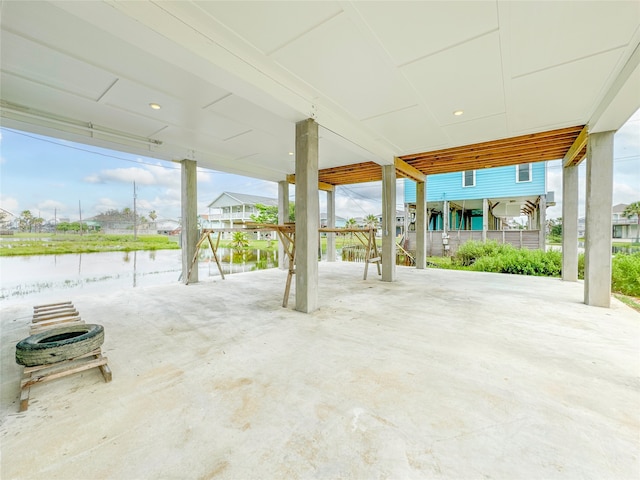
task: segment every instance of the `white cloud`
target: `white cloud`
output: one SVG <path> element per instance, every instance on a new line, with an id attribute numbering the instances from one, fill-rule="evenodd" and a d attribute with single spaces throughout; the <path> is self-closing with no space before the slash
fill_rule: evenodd
<path id="1" fill-rule="evenodd" d="M 134 181 L 139 185 L 180 186 L 180 171 L 174 168 L 165 168 L 161 166 L 156 166 L 150 165 L 148 166 L 110 169 L 91 174 L 85 177 L 84 181 L 90 183 L 133 183 Z"/>
<path id="2" fill-rule="evenodd" d="M 15 215 L 19 215 L 19 203 L 17 199 L 4 195 L 0 195 L 0 207 L 10 212 Z"/>
<path id="3" fill-rule="evenodd" d="M 121 209 L 120 203 L 113 199 L 104 197 L 98 199 L 97 203 L 96 203 L 91 207 L 93 212 L 103 213 L 109 210 L 116 209 Z"/>
<path id="4" fill-rule="evenodd" d="M 85 182 L 94 184 L 105 183 L 101 177 L 99 175 L 95 174 L 91 174 L 83 179 Z"/>
<path id="5" fill-rule="evenodd" d="M 37 205 L 38 210 L 45 212 L 51 212 L 52 215 L 54 211 L 61 212 L 67 208 L 65 204 L 56 200 L 47 199 L 49 200 L 40 201 Z"/>

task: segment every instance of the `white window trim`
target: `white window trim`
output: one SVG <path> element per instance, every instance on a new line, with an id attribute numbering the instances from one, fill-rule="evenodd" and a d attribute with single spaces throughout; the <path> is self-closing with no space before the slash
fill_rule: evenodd
<path id="1" fill-rule="evenodd" d="M 528 183 L 532 182 L 532 163 L 528 163 L 529 171 L 529 179 L 527 180 L 519 180 L 519 169 L 520 165 L 524 165 L 525 164 L 520 164 L 515 166 L 515 171 L 516 183 Z"/>
<path id="2" fill-rule="evenodd" d="M 465 185 L 465 175 L 466 171 L 462 171 L 462 187 L 464 188 L 468 188 L 475 187 L 476 185 L 476 169 L 472 170 L 473 174 L 473 183 L 470 185 Z"/>

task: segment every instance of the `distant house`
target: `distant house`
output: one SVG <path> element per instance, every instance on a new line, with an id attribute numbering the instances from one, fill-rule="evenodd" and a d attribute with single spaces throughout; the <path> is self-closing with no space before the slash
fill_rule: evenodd
<path id="1" fill-rule="evenodd" d="M 251 215 L 259 215 L 259 211 L 256 207 L 257 204 L 268 206 L 278 206 L 277 199 L 268 197 L 246 194 L 230 192 L 224 192 L 208 205 L 209 212 L 208 215 L 200 215 L 203 228 L 233 228 L 242 227 L 248 223 L 253 222 Z M 260 238 L 259 234 L 256 238 Z"/>
<path id="2" fill-rule="evenodd" d="M 167 219 L 156 219 L 155 223 L 156 227 L 157 234 L 168 235 L 175 235 L 179 234 L 181 230 L 181 226 L 179 220 Z"/>
<path id="3" fill-rule="evenodd" d="M 0 208 L 0 230 L 5 231 L 14 230 L 18 228 L 18 217 L 12 213 L 7 210 Z"/>
<path id="4" fill-rule="evenodd" d="M 429 232 L 427 241 L 428 255 L 437 255 L 455 251 L 458 245 L 468 240 L 494 239 L 500 242 L 512 243 L 516 246 L 533 249 L 544 248 L 544 229 L 547 206 L 554 205 L 553 192 L 546 191 L 546 161 L 511 166 L 433 175 L 429 175 L 426 180 L 428 223 Z M 415 183 L 405 179 L 405 208 L 408 218 L 409 246 L 413 250 L 415 238 L 415 212 L 416 190 Z M 525 230 L 511 231 L 512 218 L 526 216 L 528 220 Z M 487 206 L 485 219 L 483 206 L 486 200 Z"/>
<path id="5" fill-rule="evenodd" d="M 622 214 L 629 205 L 621 203 L 612 207 L 612 238 L 619 239 L 635 239 L 638 235 L 638 216 L 634 215 L 629 218 L 626 217 Z"/>
<path id="6" fill-rule="evenodd" d="M 406 218 L 405 211 L 396 210 L 396 222 L 395 235 L 397 236 L 401 235 L 406 231 L 406 227 L 405 218 Z M 376 216 L 379 226 L 383 224 L 382 220 L 384 215 L 380 214 Z M 379 227 L 376 235 L 381 236 L 381 230 Z M 361 226 L 365 227 L 367 223 L 363 221 Z"/>
<path id="7" fill-rule="evenodd" d="M 335 228 L 343 228 L 346 224 L 347 219 L 344 218 L 339 216 L 335 216 Z M 321 228 L 323 228 L 327 227 L 328 223 L 327 217 L 327 213 L 323 212 L 321 212 L 320 217 L 320 224 Z"/>

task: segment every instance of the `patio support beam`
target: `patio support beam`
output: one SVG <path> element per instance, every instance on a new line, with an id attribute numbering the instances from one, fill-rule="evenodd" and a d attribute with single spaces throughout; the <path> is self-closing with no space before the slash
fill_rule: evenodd
<path id="1" fill-rule="evenodd" d="M 426 181 L 426 175 L 414 167 L 407 163 L 401 159 L 396 157 L 394 160 L 395 168 L 399 172 L 404 176 L 418 183 Z"/>
<path id="2" fill-rule="evenodd" d="M 583 151 L 586 146 L 588 138 L 588 129 L 586 125 L 585 125 L 574 142 L 565 155 L 562 162 L 563 167 L 576 166 L 580 164 L 584 159 L 584 155 L 580 155 Z"/>
<path id="3" fill-rule="evenodd" d="M 427 228 L 426 221 L 426 181 L 424 180 L 416 183 L 416 269 L 425 269 L 426 265 L 426 245 L 427 237 L 426 232 Z"/>
<path id="4" fill-rule="evenodd" d="M 576 282 L 578 279 L 578 209 L 579 193 L 578 166 L 565 166 L 562 171 L 563 180 L 562 193 L 562 280 Z"/>
<path id="5" fill-rule="evenodd" d="M 381 167 L 383 179 L 382 186 L 382 281 L 393 282 L 396 278 L 396 211 L 395 207 L 396 199 L 396 174 L 395 165 L 385 165 Z"/>
<path id="6" fill-rule="evenodd" d="M 483 201 L 482 227 L 482 238 L 483 242 L 487 242 L 487 235 L 489 224 L 489 202 L 487 198 L 484 198 Z"/>
<path id="7" fill-rule="evenodd" d="M 181 162 L 181 219 L 182 221 L 181 240 L 182 272 L 182 280 L 184 284 L 198 282 L 198 276 L 197 259 L 189 277 L 188 274 L 192 260 L 196 252 L 196 246 L 199 238 L 197 220 L 197 161 L 184 159 Z"/>
<path id="8" fill-rule="evenodd" d="M 587 147 L 586 200 L 585 264 L 584 301 L 587 305 L 606 307 L 610 307 L 611 289 L 612 247 L 611 243 L 612 229 L 611 214 L 612 210 L 614 130 L 600 133 L 593 133 L 589 135 Z"/>
<path id="9" fill-rule="evenodd" d="M 539 249 L 545 252 L 546 246 L 546 195 L 542 195 L 539 197 L 538 208 L 538 216 L 539 238 Z"/>
<path id="10" fill-rule="evenodd" d="M 326 191 L 327 209 L 327 228 L 335 228 L 335 189 Z M 326 258 L 328 262 L 336 262 L 336 234 L 332 232 L 328 232 L 326 235 L 327 240 L 326 244 L 327 254 Z"/>
<path id="11" fill-rule="evenodd" d="M 296 310 L 306 313 L 314 312 L 318 307 L 318 261 L 317 256 L 319 241 L 319 226 L 318 165 L 318 124 L 312 119 L 307 119 L 296 123 L 296 159 L 295 163 L 296 175 L 295 203 L 296 207 L 296 225 L 295 246 L 296 250 L 295 271 L 296 288 L 295 292 Z"/>
<path id="12" fill-rule="evenodd" d="M 448 234 L 449 230 L 450 212 L 449 202 L 445 199 L 443 202 L 443 232 Z"/>
<path id="13" fill-rule="evenodd" d="M 285 180 L 278 182 L 278 223 L 281 225 L 289 221 L 289 182 Z M 280 269 L 288 269 L 288 259 L 282 241 L 278 237 L 278 265 Z"/>

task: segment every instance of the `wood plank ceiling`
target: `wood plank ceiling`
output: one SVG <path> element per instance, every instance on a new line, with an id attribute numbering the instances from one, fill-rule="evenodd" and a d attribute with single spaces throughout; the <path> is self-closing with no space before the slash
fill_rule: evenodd
<path id="1" fill-rule="evenodd" d="M 571 127 L 463 146 L 402 156 L 400 159 L 426 175 L 438 174 L 497 167 L 562 159 L 572 146 L 583 129 L 583 124 Z M 382 167 L 373 161 L 319 170 L 319 181 L 332 185 L 344 185 L 382 180 Z M 583 159 L 587 151 L 584 146 L 576 158 Z M 399 178 L 407 177 L 400 169 L 395 169 Z"/>

